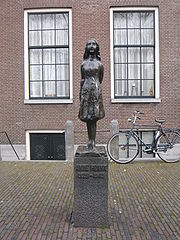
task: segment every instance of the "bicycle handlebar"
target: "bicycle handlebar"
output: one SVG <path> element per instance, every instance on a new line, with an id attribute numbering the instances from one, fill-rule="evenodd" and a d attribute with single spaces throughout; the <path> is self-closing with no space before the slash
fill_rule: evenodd
<path id="1" fill-rule="evenodd" d="M 141 120 L 141 117 L 137 117 L 137 119 Z"/>
<path id="2" fill-rule="evenodd" d="M 138 114 L 143 115 L 144 115 L 144 113 L 140 111 L 136 110 L 137 111 L 134 111 L 132 115 L 133 115 L 134 118 L 135 116 L 139 119 L 141 118 L 137 117 Z"/>
<path id="3" fill-rule="evenodd" d="M 134 112 L 138 114 L 144 115 L 144 112 L 142 112 L 138 110 Z"/>
<path id="4" fill-rule="evenodd" d="M 144 115 L 144 113 L 140 111 L 137 110 L 133 112 L 132 115 L 133 117 L 133 124 L 135 124 L 137 119 L 140 120 L 141 120 L 141 117 L 136 115 L 140 114 L 143 115 Z M 131 122 L 132 120 L 131 118 L 128 118 L 128 122 Z"/>
<path id="5" fill-rule="evenodd" d="M 132 115 L 133 115 L 134 121 L 133 122 L 135 125 L 136 119 L 141 120 L 141 117 L 137 116 L 139 114 L 140 115 L 144 115 L 144 113 L 138 110 L 134 111 Z"/>

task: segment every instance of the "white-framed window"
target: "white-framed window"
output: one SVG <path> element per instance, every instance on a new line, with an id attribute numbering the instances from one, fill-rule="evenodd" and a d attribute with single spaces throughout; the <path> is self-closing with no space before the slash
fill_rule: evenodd
<path id="1" fill-rule="evenodd" d="M 25 10 L 24 15 L 24 47 L 25 69 L 25 103 L 67 103 L 72 102 L 72 13 L 71 9 L 45 9 L 39 10 Z"/>
<path id="2" fill-rule="evenodd" d="M 143 142 L 148 145 L 151 145 L 155 134 L 155 131 L 151 130 L 142 130 L 137 132 L 136 132 L 140 138 L 140 140 L 141 138 Z M 150 159 L 151 158 L 155 158 L 155 154 L 154 153 L 148 154 L 145 152 L 144 153 L 145 147 L 140 141 L 139 147 L 140 145 L 139 153 L 137 157 L 138 158 L 146 158 Z"/>
<path id="3" fill-rule="evenodd" d="M 56 160 L 61 159 L 62 161 L 61 156 L 65 154 L 65 131 L 63 130 L 27 130 L 26 133 L 26 160 Z M 63 146 L 59 145 L 63 144 Z M 63 140 L 64 138 L 64 141 L 60 141 Z"/>
<path id="4" fill-rule="evenodd" d="M 147 8 L 141 7 L 132 7 L 128 8 L 121 7 L 123 8 L 110 8 L 110 29 L 111 51 L 111 98 L 112 102 L 160 102 L 159 71 L 159 31 L 158 8 L 151 7 Z"/>
<path id="5" fill-rule="evenodd" d="M 137 156 L 138 159 L 148 159 L 155 158 L 156 156 L 156 154 L 152 152 L 147 153 L 146 149 L 152 145 L 154 138 L 155 134 L 155 130 L 151 129 L 137 129 L 139 130 L 135 130 L 135 132 L 141 140 L 142 141 L 138 140 L 139 142 L 139 152 Z M 124 152 L 124 155 L 127 157 L 129 154 L 129 150 L 127 147 L 127 151 Z M 119 130 L 126 131 L 130 131 L 130 129 L 121 129 Z"/>

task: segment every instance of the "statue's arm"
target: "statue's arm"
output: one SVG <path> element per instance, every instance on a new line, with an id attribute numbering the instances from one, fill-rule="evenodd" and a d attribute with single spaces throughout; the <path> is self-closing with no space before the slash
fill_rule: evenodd
<path id="1" fill-rule="evenodd" d="M 81 80 L 80 87 L 82 87 L 84 83 L 85 75 L 84 77 L 83 65 L 81 65 Z"/>
<path id="2" fill-rule="evenodd" d="M 104 72 L 104 68 L 102 64 L 100 66 L 99 78 L 99 82 L 102 83 Z"/>
<path id="3" fill-rule="evenodd" d="M 85 78 L 83 69 L 83 65 L 81 65 L 81 75 L 80 88 L 80 92 L 79 97 L 81 101 L 81 90 L 84 83 L 84 78 Z"/>

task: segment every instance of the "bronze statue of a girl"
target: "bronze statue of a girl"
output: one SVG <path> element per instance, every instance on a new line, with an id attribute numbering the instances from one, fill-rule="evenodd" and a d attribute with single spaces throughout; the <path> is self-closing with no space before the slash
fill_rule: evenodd
<path id="1" fill-rule="evenodd" d="M 93 150 L 95 146 L 96 129 L 97 121 L 103 118 L 105 115 L 103 104 L 102 95 L 101 82 L 102 84 L 104 69 L 100 58 L 99 45 L 95 39 L 92 39 L 87 42 L 84 55 L 83 62 L 81 66 L 81 73 L 80 100 L 79 119 L 87 123 L 88 137 L 89 141 L 88 142 L 88 149 Z"/>

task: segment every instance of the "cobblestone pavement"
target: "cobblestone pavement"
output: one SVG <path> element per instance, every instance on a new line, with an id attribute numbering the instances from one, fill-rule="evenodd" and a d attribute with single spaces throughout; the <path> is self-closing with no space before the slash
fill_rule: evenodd
<path id="1" fill-rule="evenodd" d="M 73 164 L 68 163 L 22 162 L 0 162 L 0 239 L 6 240 L 37 239 L 43 240 L 48 239 L 130 239 L 134 240 L 143 239 L 171 240 L 180 238 L 180 162 L 175 164 L 168 164 L 161 162 L 136 162 L 126 165 L 109 164 L 109 228 L 74 228 L 71 218 L 73 207 Z"/>

